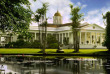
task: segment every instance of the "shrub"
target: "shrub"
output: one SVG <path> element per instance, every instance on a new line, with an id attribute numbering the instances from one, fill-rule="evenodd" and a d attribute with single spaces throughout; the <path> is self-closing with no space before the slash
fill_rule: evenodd
<path id="1" fill-rule="evenodd" d="M 11 48 L 15 47 L 16 42 L 10 42 L 4 46 L 7 48 Z"/>
<path id="2" fill-rule="evenodd" d="M 25 43 L 24 41 L 24 46 L 23 44 L 22 48 L 31 48 L 31 42 L 26 41 Z"/>
<path id="3" fill-rule="evenodd" d="M 58 48 L 58 43 L 53 43 L 49 45 L 49 48 L 54 48 L 52 49 Z"/>
<path id="4" fill-rule="evenodd" d="M 57 41 L 55 36 L 52 35 L 48 35 L 47 38 L 47 48 L 58 48 L 58 41 Z"/>
<path id="5" fill-rule="evenodd" d="M 24 47 L 25 41 L 23 40 L 19 40 L 15 42 L 14 47 L 17 48 L 15 47 L 20 48 Z"/>
<path id="6" fill-rule="evenodd" d="M 35 40 L 34 42 L 30 42 L 22 40 L 19 40 L 15 42 L 10 42 L 4 46 L 7 48 L 40 48 L 41 45 L 39 41 Z"/>
<path id="7" fill-rule="evenodd" d="M 68 45 L 69 43 L 69 38 L 68 37 L 66 38 L 65 36 L 63 40 L 64 44 L 64 45 Z"/>
<path id="8" fill-rule="evenodd" d="M 37 40 L 35 40 L 35 41 L 31 43 L 31 47 L 34 48 L 40 48 L 41 47 L 41 43 Z"/>

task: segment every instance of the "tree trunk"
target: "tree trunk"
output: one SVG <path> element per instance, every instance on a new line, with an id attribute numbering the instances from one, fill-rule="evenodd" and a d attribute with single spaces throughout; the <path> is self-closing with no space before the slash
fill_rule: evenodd
<path id="1" fill-rule="evenodd" d="M 76 38 L 77 42 L 77 45 L 76 52 L 79 52 L 79 34 L 77 30 L 76 34 L 77 32 L 77 38 L 76 36 L 77 40 Z"/>
<path id="2" fill-rule="evenodd" d="M 45 22 L 45 26 L 44 30 L 45 28 L 44 39 L 44 47 L 43 54 L 45 54 L 46 42 L 46 37 L 47 31 L 46 24 Z"/>
<path id="3" fill-rule="evenodd" d="M 74 52 L 75 50 L 75 32 L 73 32 L 73 40 Z"/>
<path id="4" fill-rule="evenodd" d="M 79 36 L 78 31 L 75 30 L 73 33 L 73 40 L 74 50 L 75 52 L 79 52 Z"/>
<path id="5" fill-rule="evenodd" d="M 39 22 L 38 22 L 39 34 L 39 41 L 41 44 L 41 39 L 40 28 Z M 41 49 L 41 46 L 40 47 Z"/>
<path id="6" fill-rule="evenodd" d="M 73 39 L 74 49 L 75 53 L 77 49 L 77 41 L 76 38 L 77 40 L 77 35 L 75 34 L 77 34 L 75 30 L 73 33 Z"/>

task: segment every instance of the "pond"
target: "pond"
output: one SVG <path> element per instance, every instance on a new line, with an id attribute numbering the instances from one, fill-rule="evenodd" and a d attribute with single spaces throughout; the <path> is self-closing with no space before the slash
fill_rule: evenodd
<path id="1" fill-rule="evenodd" d="M 49 57 L 51 58 L 47 57 L 40 57 L 42 56 L 38 57 L 34 56 L 35 57 L 27 56 L 28 57 L 20 56 L 3 56 L 5 57 L 0 57 L 0 74 L 110 74 L 110 58 L 104 58 L 88 57 Z"/>

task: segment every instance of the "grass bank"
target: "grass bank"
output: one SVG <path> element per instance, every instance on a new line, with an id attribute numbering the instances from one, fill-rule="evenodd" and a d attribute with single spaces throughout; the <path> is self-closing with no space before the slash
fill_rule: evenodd
<path id="1" fill-rule="evenodd" d="M 58 49 L 47 49 L 45 50 L 47 55 L 48 54 L 58 55 L 56 54 L 60 55 L 58 54 L 63 55 L 67 55 L 65 54 L 72 55 L 109 55 L 109 53 L 107 53 L 107 49 L 80 49 L 78 53 L 73 53 L 74 49 L 63 49 L 64 51 L 64 53 L 56 53 L 56 50 Z M 19 49 L 9 49 L 1 48 L 0 50 L 0 54 L 39 54 L 39 55 L 43 53 L 40 53 L 41 49 L 31 49 L 27 48 Z"/>

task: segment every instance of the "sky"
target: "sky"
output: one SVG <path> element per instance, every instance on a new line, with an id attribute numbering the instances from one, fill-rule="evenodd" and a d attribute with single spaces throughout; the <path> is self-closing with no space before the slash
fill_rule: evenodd
<path id="1" fill-rule="evenodd" d="M 48 18 L 48 23 L 53 23 L 53 16 L 57 11 L 58 10 L 61 14 L 63 18 L 63 23 L 67 23 L 71 22 L 70 17 L 71 17 L 70 14 L 70 9 L 69 4 L 74 4 L 74 7 L 78 6 L 82 8 L 80 12 L 81 13 L 83 13 L 84 14 L 83 19 L 84 17 L 84 21 L 82 21 L 82 23 L 86 22 L 90 24 L 94 24 L 94 23 L 99 25 L 100 26 L 105 27 L 104 23 L 103 22 L 103 18 L 102 13 L 104 14 L 108 11 L 110 11 L 110 0 L 37 0 L 35 3 L 33 0 L 29 0 L 31 3 L 31 8 L 34 13 L 37 9 L 42 7 L 42 3 L 48 2 L 49 4 L 48 10 L 47 12 L 47 16 L 49 19 Z M 33 21 L 31 25 L 35 26 L 37 24 L 34 22 Z"/>

